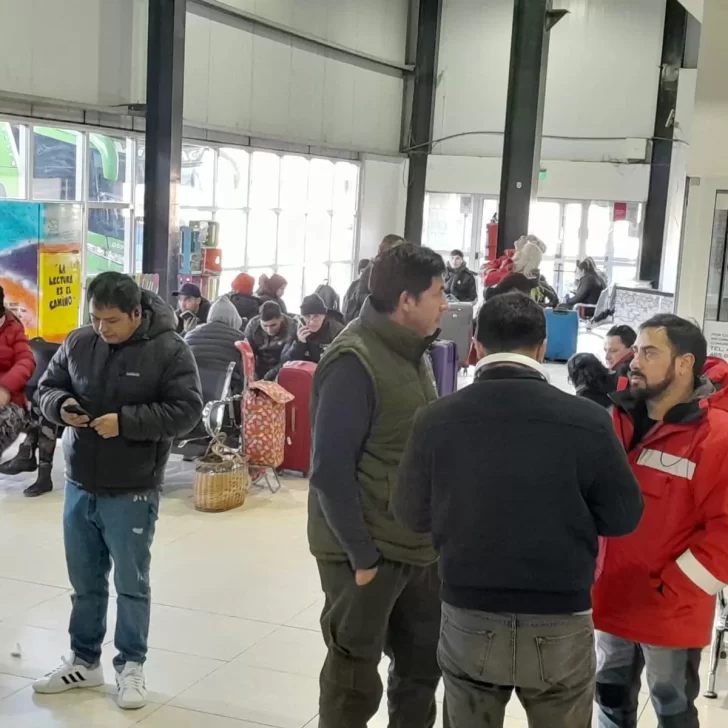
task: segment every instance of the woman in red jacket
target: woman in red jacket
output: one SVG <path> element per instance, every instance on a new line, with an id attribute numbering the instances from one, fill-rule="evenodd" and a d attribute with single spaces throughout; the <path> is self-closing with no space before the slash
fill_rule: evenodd
<path id="1" fill-rule="evenodd" d="M 27 407 L 25 388 L 35 368 L 35 361 L 22 323 L 4 305 L 4 291 L 0 285 L 0 455 L 16 440 L 22 430 L 26 419 Z"/>

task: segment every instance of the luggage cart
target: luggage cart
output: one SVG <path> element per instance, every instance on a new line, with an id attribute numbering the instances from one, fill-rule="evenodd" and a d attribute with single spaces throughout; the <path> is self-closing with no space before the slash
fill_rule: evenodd
<path id="1" fill-rule="evenodd" d="M 708 684 L 707 689 L 704 693 L 704 697 L 710 699 L 715 699 L 718 697 L 715 689 L 716 683 L 716 675 L 720 660 L 726 658 L 725 634 L 728 630 L 728 602 L 725 592 L 721 592 L 718 596 L 717 615 L 714 637 L 711 649 L 711 654 L 708 677 Z"/>

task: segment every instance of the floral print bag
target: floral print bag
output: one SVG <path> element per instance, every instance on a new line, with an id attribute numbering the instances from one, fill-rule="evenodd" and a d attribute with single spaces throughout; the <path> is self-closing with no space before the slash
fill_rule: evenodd
<path id="1" fill-rule="evenodd" d="M 276 468 L 280 466 L 284 458 L 285 434 L 285 411 L 286 403 L 294 399 L 294 395 L 275 382 L 261 380 L 250 382 L 244 398 L 244 432 L 245 452 L 249 459 L 249 465 Z"/>

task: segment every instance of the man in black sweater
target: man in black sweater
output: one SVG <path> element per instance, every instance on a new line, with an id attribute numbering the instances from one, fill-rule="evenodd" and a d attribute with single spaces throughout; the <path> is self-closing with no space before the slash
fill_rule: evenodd
<path id="1" fill-rule="evenodd" d="M 480 358 L 474 384 L 419 411 L 402 463 L 393 509 L 401 523 L 415 532 L 431 532 L 440 557 L 443 605 L 443 622 L 439 650 L 450 720 L 458 728 L 500 727 L 514 686 L 533 726 L 591 727 L 595 664 L 591 595 L 596 569 L 599 536 L 618 537 L 636 529 L 644 507 L 639 488 L 605 409 L 551 387 L 542 364 L 546 334 L 544 313 L 538 304 L 520 292 L 497 296 L 481 307 L 475 344 Z"/>

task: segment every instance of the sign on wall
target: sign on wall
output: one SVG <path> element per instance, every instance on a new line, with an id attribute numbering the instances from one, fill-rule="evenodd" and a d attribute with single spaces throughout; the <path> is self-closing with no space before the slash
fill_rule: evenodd
<path id="1" fill-rule="evenodd" d="M 704 323 L 703 331 L 707 341 L 709 355 L 721 358 L 728 360 L 728 322 L 716 321 L 708 321 Z"/>

